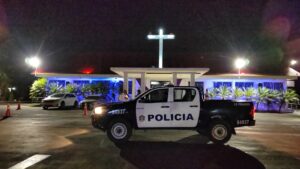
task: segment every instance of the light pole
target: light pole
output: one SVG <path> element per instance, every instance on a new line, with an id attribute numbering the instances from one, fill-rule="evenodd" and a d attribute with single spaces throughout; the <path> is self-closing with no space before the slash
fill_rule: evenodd
<path id="1" fill-rule="evenodd" d="M 31 56 L 33 57 L 26 58 L 25 61 L 27 64 L 35 69 L 34 73 L 36 77 L 37 69 L 41 64 L 41 60 L 36 56 Z"/>
<path id="2" fill-rule="evenodd" d="M 241 69 L 248 65 L 249 64 L 249 60 L 244 58 L 237 58 L 234 63 L 236 68 L 238 69 L 238 73 L 240 76 L 241 72 Z"/>

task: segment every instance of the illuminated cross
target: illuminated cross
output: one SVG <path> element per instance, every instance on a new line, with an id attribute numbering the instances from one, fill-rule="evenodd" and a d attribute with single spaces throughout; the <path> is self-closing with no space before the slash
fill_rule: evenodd
<path id="1" fill-rule="evenodd" d="M 151 35 L 151 34 L 146 37 L 150 40 L 159 40 L 159 68 L 163 68 L 163 40 L 168 39 L 175 39 L 175 35 L 173 34 L 168 34 L 164 35 L 163 33 L 163 29 L 159 29 L 159 34 L 157 35 Z"/>

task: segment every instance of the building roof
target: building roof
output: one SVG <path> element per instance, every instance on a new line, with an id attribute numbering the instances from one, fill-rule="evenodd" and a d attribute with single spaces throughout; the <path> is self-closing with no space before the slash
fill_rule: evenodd
<path id="1" fill-rule="evenodd" d="M 254 74 L 222 74 L 216 74 L 214 75 L 204 75 L 201 77 L 199 78 L 204 79 L 213 79 L 217 78 L 228 79 L 280 79 L 295 80 L 299 77 L 298 76 L 292 75 L 285 75 L 287 76 L 281 75 L 272 75 Z"/>
<path id="2" fill-rule="evenodd" d="M 223 79 L 241 79 L 239 78 L 246 79 L 279 79 L 296 80 L 300 74 L 300 73 L 291 68 L 290 67 L 288 75 L 275 75 L 253 74 L 221 74 L 205 75 L 209 70 L 209 68 L 161 68 L 133 67 L 112 67 L 111 70 L 117 74 L 83 74 L 49 73 L 37 73 L 36 77 L 43 77 L 50 78 L 48 77 L 57 78 L 70 78 L 68 77 L 77 78 L 120 78 L 124 76 L 124 72 L 128 72 L 128 78 L 140 78 L 142 73 L 146 73 L 148 79 L 155 79 L 159 80 L 166 79 L 172 79 L 172 74 L 177 72 L 177 78 L 182 79 L 189 79 L 191 73 L 195 73 L 195 78 L 198 79 L 218 79 L 216 78 Z"/>
<path id="3" fill-rule="evenodd" d="M 160 68 L 134 67 L 112 67 L 111 70 L 120 76 L 124 76 L 124 72 L 127 72 L 129 78 L 139 78 L 141 77 L 141 73 L 146 73 L 146 77 L 150 79 L 171 79 L 173 73 L 177 73 L 177 77 L 180 78 L 190 78 L 192 72 L 193 73 L 195 74 L 195 78 L 198 78 L 209 71 L 209 68 Z"/>
<path id="4" fill-rule="evenodd" d="M 37 72 L 36 77 L 41 77 L 50 78 L 48 77 L 57 78 L 66 78 L 70 77 L 77 78 L 120 78 L 120 76 L 115 74 L 77 74 L 61 73 L 38 73 Z"/>

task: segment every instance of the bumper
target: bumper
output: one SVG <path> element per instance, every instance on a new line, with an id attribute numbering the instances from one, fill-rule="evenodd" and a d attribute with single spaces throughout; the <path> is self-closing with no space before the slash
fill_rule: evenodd
<path id="1" fill-rule="evenodd" d="M 107 121 L 105 117 L 99 115 L 93 114 L 91 116 L 91 122 L 94 128 L 96 128 L 100 129 L 104 131 L 106 130 L 106 123 Z"/>
<path id="2" fill-rule="evenodd" d="M 44 103 L 46 102 L 40 104 L 43 106 L 52 107 L 59 107 L 59 102 L 54 102 L 50 103 L 52 102 L 46 103 L 48 102 Z"/>
<path id="3" fill-rule="evenodd" d="M 248 126 L 255 126 L 256 122 L 256 120 L 252 120 L 250 121 Z"/>

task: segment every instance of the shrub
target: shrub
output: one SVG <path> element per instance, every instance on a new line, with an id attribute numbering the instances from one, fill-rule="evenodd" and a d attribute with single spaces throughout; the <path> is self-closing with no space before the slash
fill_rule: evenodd
<path id="1" fill-rule="evenodd" d="M 36 80 L 35 80 L 32 85 L 30 89 L 30 91 L 29 96 L 30 94 L 30 99 L 32 99 L 32 100 L 39 97 L 44 97 L 46 94 L 46 88 L 47 80 L 44 78 L 40 78 Z"/>
<path id="2" fill-rule="evenodd" d="M 223 100 L 230 96 L 231 95 L 231 91 L 229 87 L 225 86 L 221 86 L 216 90 L 218 90 L 218 94 L 221 98 Z"/>

